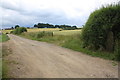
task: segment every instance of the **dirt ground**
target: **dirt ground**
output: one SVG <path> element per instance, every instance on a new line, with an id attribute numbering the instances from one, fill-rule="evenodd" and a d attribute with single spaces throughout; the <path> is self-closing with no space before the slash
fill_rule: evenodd
<path id="1" fill-rule="evenodd" d="M 11 64 L 10 70 L 10 74 L 16 78 L 118 78 L 118 65 L 114 66 L 113 63 L 118 63 L 109 60 L 105 60 L 100 58 L 92 57 L 82 53 L 74 51 L 51 44 L 44 42 L 40 42 L 27 39 L 13 35 L 9 34 L 10 39 L 8 43 L 9 47 L 11 47 L 12 51 L 12 54 L 11 54 L 7 57 L 9 60 L 14 61 L 14 64 Z"/>

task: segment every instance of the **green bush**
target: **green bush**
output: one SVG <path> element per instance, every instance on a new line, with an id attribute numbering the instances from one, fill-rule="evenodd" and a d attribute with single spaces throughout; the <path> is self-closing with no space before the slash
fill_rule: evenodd
<path id="1" fill-rule="evenodd" d="M 10 34 L 14 33 L 12 32 L 14 31 L 10 31 Z"/>
<path id="2" fill-rule="evenodd" d="M 49 37 L 47 36 L 52 37 L 53 36 L 53 32 L 41 31 L 39 32 L 30 32 L 21 34 L 21 36 L 25 36 L 26 37 L 34 40 L 38 40 L 44 37 Z"/>
<path id="3" fill-rule="evenodd" d="M 10 33 L 16 34 L 20 34 L 24 32 L 27 32 L 27 29 L 24 27 L 18 27 L 14 30 L 12 30 L 14 31 Z"/>
<path id="4" fill-rule="evenodd" d="M 118 39 L 119 35 L 118 35 L 120 32 L 120 5 L 116 4 L 117 5 L 109 5 L 105 7 L 100 8 L 100 9 L 95 11 L 90 15 L 88 20 L 83 28 L 82 33 L 83 47 L 86 48 L 92 49 L 95 50 L 100 50 L 113 51 L 111 52 L 115 51 L 115 46 L 116 42 L 114 42 Z"/>

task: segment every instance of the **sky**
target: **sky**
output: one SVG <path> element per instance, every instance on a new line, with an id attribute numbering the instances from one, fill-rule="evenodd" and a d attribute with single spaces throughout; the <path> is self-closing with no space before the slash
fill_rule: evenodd
<path id="1" fill-rule="evenodd" d="M 73 26 L 74 25 L 79 26 L 77 27 L 82 27 L 82 25 L 84 25 L 89 17 L 90 13 L 98 9 L 104 5 L 105 5 L 118 2 L 118 0 L 0 0 L 0 26 L 2 26 L 2 28 L 6 28 L 13 27 L 16 25 L 19 25 L 25 27 L 32 27 L 35 25 L 33 24 L 42 23 L 47 23 L 55 25 L 57 24 L 60 25 L 64 24 Z"/>

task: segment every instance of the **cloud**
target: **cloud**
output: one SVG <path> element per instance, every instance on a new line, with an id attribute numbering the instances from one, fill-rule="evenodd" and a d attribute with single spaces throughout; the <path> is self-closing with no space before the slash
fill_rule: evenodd
<path id="1" fill-rule="evenodd" d="M 117 2 L 118 0 L 85 0 L 2 0 L 0 4 L 0 11 L 2 16 L 0 16 L 1 20 L 0 21 L 2 23 L 2 27 L 11 27 L 16 25 L 17 24 L 21 25 L 19 26 L 24 26 L 28 27 L 28 26 L 32 27 L 35 23 L 41 22 L 55 24 L 63 24 L 76 25 L 80 27 L 85 24 L 91 12 L 92 12 L 96 9 L 97 9 L 103 5 L 113 3 L 113 2 Z"/>

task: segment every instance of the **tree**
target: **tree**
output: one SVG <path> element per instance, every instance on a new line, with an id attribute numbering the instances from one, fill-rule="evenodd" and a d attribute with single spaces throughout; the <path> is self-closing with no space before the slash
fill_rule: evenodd
<path id="1" fill-rule="evenodd" d="M 55 25 L 55 26 L 51 24 L 45 23 L 37 23 L 39 24 L 35 24 L 34 27 L 41 28 L 61 28 L 67 30 L 77 29 L 77 27 L 76 26 L 64 25 Z"/>
<path id="2" fill-rule="evenodd" d="M 19 25 L 15 25 L 15 29 L 21 26 L 19 26 Z"/>
<path id="3" fill-rule="evenodd" d="M 35 24 L 34 27 L 38 28 L 37 27 L 39 26 Z"/>
<path id="4" fill-rule="evenodd" d="M 73 29 L 77 29 L 77 26 L 72 26 Z"/>
<path id="5" fill-rule="evenodd" d="M 14 29 L 14 27 L 11 27 L 11 29 Z"/>
<path id="6" fill-rule="evenodd" d="M 59 25 L 55 25 L 55 28 L 59 28 Z"/>

